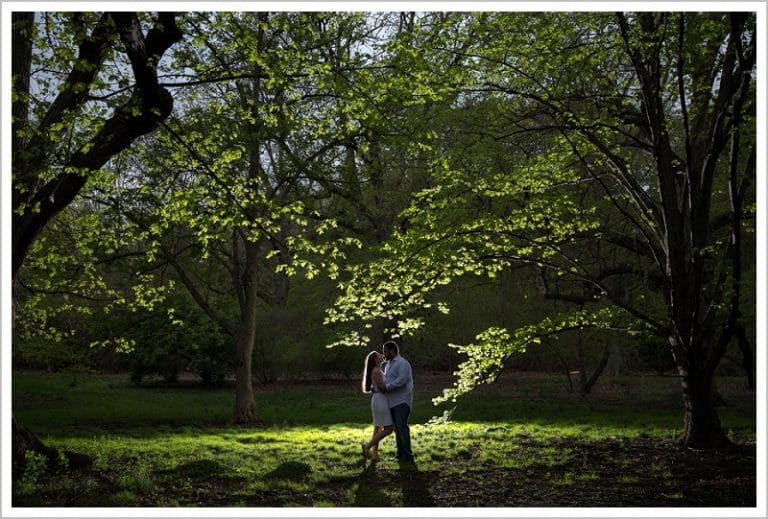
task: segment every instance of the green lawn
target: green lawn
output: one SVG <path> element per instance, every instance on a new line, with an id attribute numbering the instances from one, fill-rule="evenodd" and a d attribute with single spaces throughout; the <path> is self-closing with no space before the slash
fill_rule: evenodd
<path id="1" fill-rule="evenodd" d="M 456 479 L 467 488 L 477 485 L 468 474 L 493 487 L 492 478 L 511 473 L 530 478 L 557 491 L 592 487 L 610 477 L 614 463 L 652 474 L 659 485 L 667 485 L 674 460 L 661 459 L 650 472 L 637 445 L 662 446 L 681 432 L 682 406 L 674 377 L 607 377 L 591 396 L 566 392 L 562 377 L 548 375 L 506 374 L 497 385 L 484 387 L 454 406 L 448 423 L 429 421 L 449 408 L 435 408 L 430 401 L 450 379 L 418 378 L 412 423 L 412 438 L 418 469 L 407 476 L 430 492 L 413 494 L 411 486 L 399 485 L 398 466 L 389 460 L 369 468 L 362 463 L 358 444 L 369 436 L 369 397 L 360 393 L 356 382 L 277 385 L 258 388 L 257 397 L 263 425 L 246 427 L 229 424 L 234 395 L 231 388 L 206 389 L 192 386 L 133 387 L 124 376 L 15 373 L 13 379 L 14 416 L 51 445 L 87 453 L 95 458 L 94 468 L 81 475 L 57 467 L 45 474 L 28 474 L 26 487 L 15 489 L 14 505 L 70 506 L 104 503 L 108 506 L 436 506 L 468 502 L 473 498 L 440 487 Z M 754 395 L 744 390 L 742 379 L 721 379 L 719 387 L 729 405 L 720 409 L 722 422 L 736 441 L 752 441 L 755 435 Z M 629 470 L 617 484 L 639 487 L 647 482 Z M 682 493 L 673 483 L 663 489 L 674 503 Z M 394 440 L 389 437 L 382 446 L 384 456 L 394 455 Z M 615 459 L 601 456 L 604 448 L 615 453 Z"/>

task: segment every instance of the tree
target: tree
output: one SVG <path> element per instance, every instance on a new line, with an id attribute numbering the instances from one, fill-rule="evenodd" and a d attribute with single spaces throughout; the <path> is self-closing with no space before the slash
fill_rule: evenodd
<path id="1" fill-rule="evenodd" d="M 490 153 L 458 155 L 452 145 L 435 154 L 432 187 L 419 194 L 407 214 L 411 227 L 382 248 L 382 257 L 375 264 L 354 266 L 336 308 L 329 313 L 330 322 L 353 322 L 385 315 L 396 321 L 401 336 L 424 324 L 418 313 L 432 304 L 427 294 L 461 276 L 476 275 L 491 277 L 521 263 L 542 270 L 549 280 L 565 278 L 576 292 L 560 292 L 557 296 L 586 306 L 511 331 L 496 326 L 479 333 L 474 344 L 457 347 L 469 358 L 459 367 L 457 384 L 442 397 L 452 399 L 497 376 L 509 356 L 550 335 L 590 327 L 619 327 L 634 333 L 649 331 L 667 337 L 680 377 L 685 408 L 683 445 L 710 449 L 730 444 L 713 407 L 714 371 L 734 336 L 747 349 L 741 313 L 743 227 L 755 172 L 754 111 L 755 17 L 749 13 L 481 14 L 464 24 L 463 36 L 477 42 L 473 48 L 455 54 L 474 72 L 464 108 L 492 114 L 465 149 Z M 728 192 L 731 206 L 721 213 L 713 211 Z"/>
<path id="2" fill-rule="evenodd" d="M 259 317 L 266 307 L 284 306 L 289 288 L 288 276 L 299 271 L 311 278 L 323 270 L 333 277 L 336 264 L 344 258 L 344 248 L 357 241 L 335 232 L 337 221 L 330 212 L 328 198 L 347 192 L 358 179 L 350 157 L 362 136 L 363 119 L 370 109 L 351 94 L 372 67 L 371 58 L 360 50 L 368 21 L 360 15 L 329 16 L 322 13 L 200 13 L 189 17 L 194 38 L 175 55 L 178 63 L 195 74 L 176 84 L 185 115 L 169 123 L 123 173 L 134 187 L 100 199 L 134 222 L 137 239 L 148 244 L 150 262 L 172 265 L 178 279 L 199 306 L 220 329 L 232 337 L 235 344 L 235 421 L 246 423 L 259 420 L 252 385 L 253 352 L 258 335 Z"/>
<path id="3" fill-rule="evenodd" d="M 159 85 L 156 70 L 162 56 L 182 35 L 173 12 L 159 13 L 151 22 L 151 27 L 145 34 L 139 15 L 132 13 L 75 13 L 60 15 L 13 12 L 12 17 L 12 182 L 13 235 L 12 240 L 12 275 L 14 286 L 30 248 L 47 224 L 74 200 L 86 184 L 91 174 L 106 164 L 113 156 L 126 148 L 138 137 L 151 131 L 172 112 L 173 100 L 168 90 Z M 124 49 L 134 80 L 129 96 L 98 106 L 95 93 L 114 87 L 107 62 L 116 57 L 118 44 Z M 13 458 L 20 466 L 28 449 L 38 450 L 50 457 L 55 456 L 55 450 L 45 447 L 32 433 L 14 421 Z M 50 23 L 49 30 L 56 31 L 61 40 L 52 44 L 36 30 L 35 16 L 45 17 Z M 35 62 L 43 67 L 32 72 Z M 70 454 L 72 461 L 85 461 Z M 112 99 L 112 95 L 104 94 L 103 99 Z M 56 82 L 58 73 L 65 78 Z"/>

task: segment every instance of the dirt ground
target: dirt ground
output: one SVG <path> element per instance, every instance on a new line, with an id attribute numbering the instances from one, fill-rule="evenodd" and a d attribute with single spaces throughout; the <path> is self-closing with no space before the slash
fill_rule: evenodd
<path id="1" fill-rule="evenodd" d="M 402 493 L 402 502 L 398 506 L 421 507 L 722 507 L 756 507 L 755 450 L 753 445 L 735 451 L 698 452 L 662 444 L 655 440 L 640 440 L 628 442 L 605 442 L 585 444 L 567 440 L 551 446 L 571 449 L 572 453 L 567 464 L 551 467 L 535 466 L 525 469 L 475 470 L 461 474 L 447 475 L 432 471 L 402 470 L 396 466 L 382 467 L 363 473 L 358 484 L 359 504 L 377 502 L 370 494 L 381 493 L 382 498 L 376 506 L 389 506 L 383 495 Z M 340 501 L 348 490 L 347 482 L 339 482 L 328 487 L 329 495 Z M 281 506 L 277 501 L 255 499 L 250 506 Z M 337 502 L 340 507 L 351 503 Z"/>
<path id="2" fill-rule="evenodd" d="M 636 440 L 622 444 L 609 442 L 585 445 L 565 440 L 558 448 L 571 448 L 573 453 L 566 464 L 549 468 L 535 467 L 523 470 L 499 470 L 473 473 L 430 481 L 421 477 L 421 486 L 428 481 L 430 498 L 437 506 L 563 507 L 756 507 L 755 452 L 753 447 L 734 452 L 696 452 L 658 444 L 657 440 Z"/>

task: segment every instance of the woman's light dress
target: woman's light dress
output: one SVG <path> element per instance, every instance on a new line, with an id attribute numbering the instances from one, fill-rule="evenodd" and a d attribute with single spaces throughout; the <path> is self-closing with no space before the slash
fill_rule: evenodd
<path id="1" fill-rule="evenodd" d="M 393 424 L 386 394 L 381 393 L 374 380 L 372 382 L 372 393 L 371 405 L 373 420 L 373 425 L 378 426 L 390 426 Z"/>

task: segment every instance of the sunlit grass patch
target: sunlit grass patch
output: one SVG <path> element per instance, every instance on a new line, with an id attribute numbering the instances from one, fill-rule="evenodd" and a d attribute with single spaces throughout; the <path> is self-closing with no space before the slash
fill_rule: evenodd
<path id="1" fill-rule="evenodd" d="M 555 484 L 565 486 L 573 485 L 576 481 L 577 477 L 574 473 L 569 471 L 564 474 L 561 479 L 553 481 Z"/>
<path id="2" fill-rule="evenodd" d="M 579 481 L 591 482 L 595 482 L 599 480 L 600 476 L 595 472 L 587 472 L 589 473 L 585 473 L 577 474 L 574 478 Z"/>
<path id="3" fill-rule="evenodd" d="M 332 426 L 304 427 L 270 427 L 257 430 L 219 427 L 198 428 L 186 427 L 156 435 L 148 440 L 145 431 L 137 430 L 135 434 L 107 435 L 85 438 L 49 438 L 51 445 L 80 451 L 95 456 L 98 466 L 105 470 L 114 465 L 131 467 L 140 462 L 151 464 L 152 471 L 176 471 L 185 476 L 205 475 L 254 479 L 275 472 L 282 463 L 302 463 L 312 468 L 306 471 L 306 479 L 317 484 L 337 479 L 359 476 L 363 463 L 359 451 L 359 442 L 368 439 L 371 429 L 365 424 L 340 424 Z M 421 470 L 439 470 L 446 473 L 460 473 L 470 465 L 511 469 L 562 466 L 574 455 L 573 448 L 559 444 L 568 439 L 588 444 L 599 439 L 612 438 L 623 442 L 617 431 L 599 434 L 593 427 L 582 434 L 579 428 L 563 429 L 551 426 L 502 426 L 492 423 L 455 423 L 431 427 L 415 424 L 412 428 L 413 446 Z M 385 459 L 395 454 L 394 436 L 390 436 L 381 443 L 380 454 Z M 619 463 L 629 466 L 630 459 L 620 459 Z M 380 465 L 387 466 L 384 460 Z"/>

